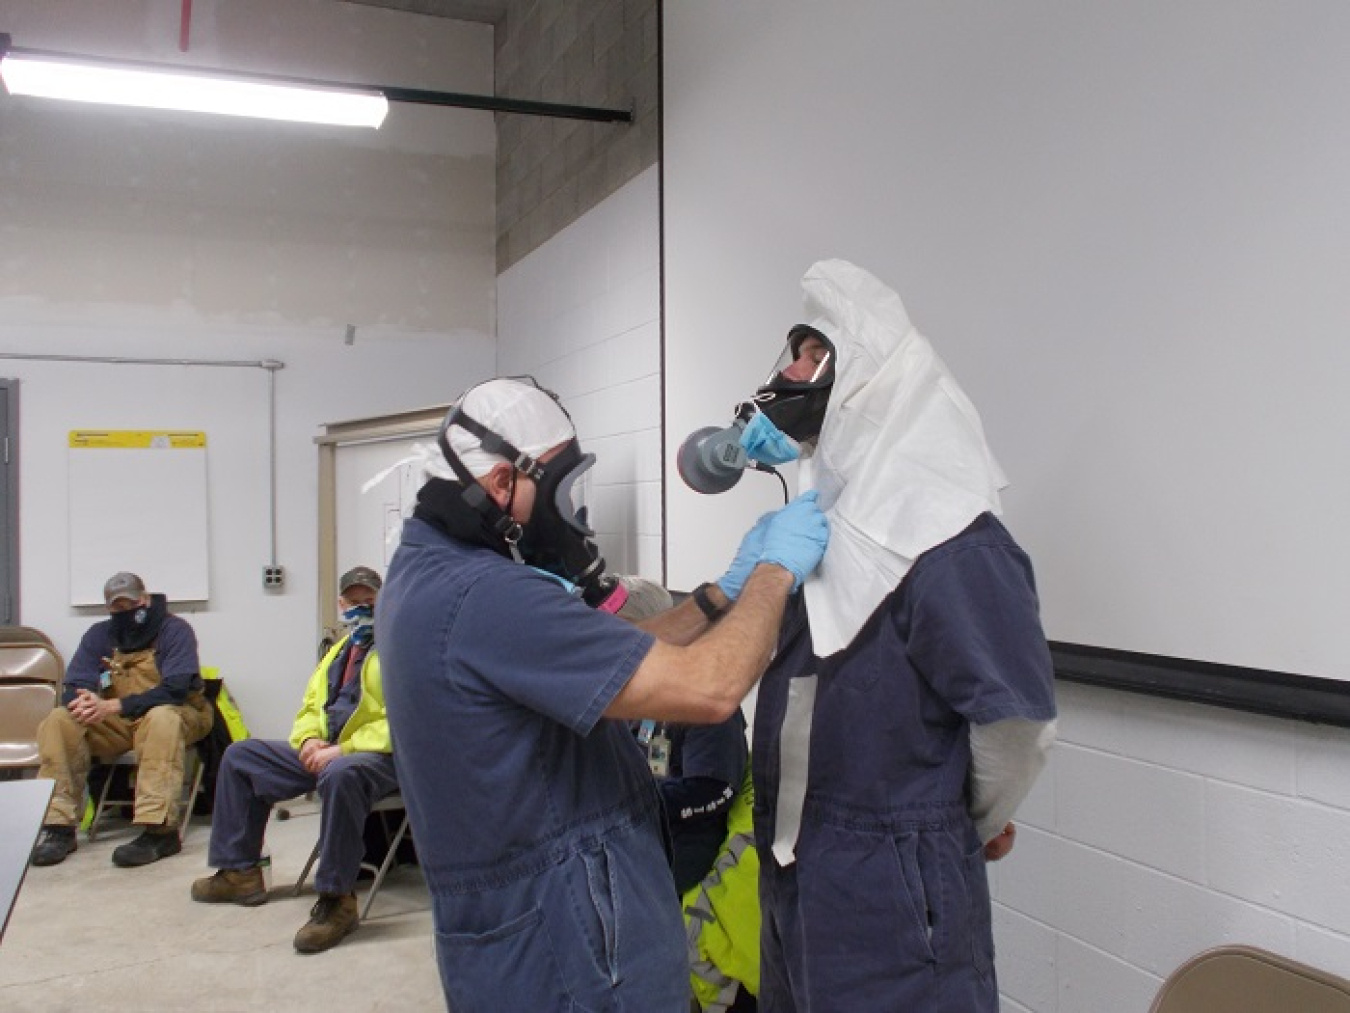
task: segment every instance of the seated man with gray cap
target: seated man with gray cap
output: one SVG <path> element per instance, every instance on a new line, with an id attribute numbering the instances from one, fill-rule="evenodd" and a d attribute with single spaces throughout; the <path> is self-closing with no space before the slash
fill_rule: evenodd
<path id="1" fill-rule="evenodd" d="M 232 743 L 225 752 L 217 778 L 208 864 L 219 871 L 192 884 L 191 897 L 198 902 L 257 906 L 269 899 L 260 865 L 265 827 L 273 804 L 315 790 L 321 801 L 318 870 L 314 879 L 319 896 L 308 923 L 295 936 L 294 947 L 300 953 L 318 953 L 337 945 L 359 922 L 354 890 L 365 848 L 363 830 L 374 803 L 398 790 L 378 658 L 374 644 L 374 607 L 383 581 L 370 567 L 356 566 L 339 579 L 339 609 L 348 633 L 326 653 L 311 677 L 288 742 L 253 739 Z"/>
<path id="2" fill-rule="evenodd" d="M 169 613 L 163 594 L 148 594 L 139 575 L 121 571 L 105 582 L 104 595 L 109 618 L 93 625 L 85 634 L 65 674 L 62 702 L 39 726 L 40 777 L 55 779 L 55 788 L 31 862 L 37 867 L 58 864 L 77 848 L 76 831 L 92 757 L 110 760 L 133 748 L 138 756 L 133 822 L 143 831 L 136 839 L 113 850 L 112 861 L 122 867 L 144 866 L 182 850 L 177 827 L 186 747 L 204 737 L 211 729 L 214 713 L 204 696 L 195 633 L 185 620 Z"/>

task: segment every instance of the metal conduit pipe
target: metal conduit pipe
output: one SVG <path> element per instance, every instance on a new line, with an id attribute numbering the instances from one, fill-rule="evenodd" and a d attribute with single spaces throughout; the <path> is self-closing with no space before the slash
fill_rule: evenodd
<path id="1" fill-rule="evenodd" d="M 270 564 L 274 569 L 277 565 L 276 423 L 275 373 L 286 366 L 279 360 L 242 360 L 122 357 L 118 356 L 91 356 L 0 352 L 0 360 L 43 361 L 98 364 L 192 366 L 234 368 L 256 368 L 265 370 L 268 374 Z"/>

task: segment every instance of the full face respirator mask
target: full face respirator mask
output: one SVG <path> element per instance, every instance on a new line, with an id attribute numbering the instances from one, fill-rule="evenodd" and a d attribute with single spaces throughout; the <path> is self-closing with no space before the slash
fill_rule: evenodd
<path id="1" fill-rule="evenodd" d="M 752 398 L 736 406 L 732 423 L 727 427 L 710 426 L 697 429 L 686 438 L 677 455 L 677 469 L 685 484 L 698 493 L 713 494 L 724 492 L 736 485 L 746 468 L 776 474 L 775 466 L 797 458 L 800 444 L 815 440 L 820 434 L 835 375 L 835 350 L 832 342 L 813 326 L 798 323 L 788 332 L 786 344 L 764 383 Z"/>
<path id="2" fill-rule="evenodd" d="M 484 426 L 457 405 L 450 410 L 437 438 L 441 452 L 459 480 L 461 498 L 484 518 L 491 530 L 501 539 L 514 559 L 576 585 L 588 605 L 615 613 L 628 597 L 617 577 L 607 573 L 587 517 L 588 472 L 596 460 L 593 454 L 583 454 L 575 438 L 546 464 L 525 453 L 497 433 Z M 460 427 L 477 438 L 485 452 L 504 458 L 518 473 L 531 479 L 537 487 L 530 522 L 522 525 L 491 499 L 450 445 L 448 434 L 452 426 Z"/>

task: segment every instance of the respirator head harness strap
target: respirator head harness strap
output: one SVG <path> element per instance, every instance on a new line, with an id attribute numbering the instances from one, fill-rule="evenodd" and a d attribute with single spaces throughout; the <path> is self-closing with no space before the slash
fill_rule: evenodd
<path id="1" fill-rule="evenodd" d="M 578 507 L 576 499 L 583 491 L 582 476 L 596 463 L 594 455 L 584 454 L 573 436 L 547 464 L 526 452 L 464 411 L 462 399 L 447 415 L 437 439 L 440 450 L 457 477 L 462 501 L 482 515 L 490 530 L 504 541 L 513 558 L 577 584 L 589 604 L 602 608 L 622 586 L 606 572 L 583 506 Z M 482 451 L 504 459 L 516 472 L 533 480 L 537 489 L 531 520 L 523 525 L 495 503 L 451 445 L 450 426 L 458 426 L 478 439 Z M 555 394 L 539 385 L 532 377 L 511 377 L 520 382 L 527 382 L 553 399 L 570 424 L 571 418 Z M 620 595 L 614 608 L 620 606 L 625 595 Z"/>
<path id="2" fill-rule="evenodd" d="M 538 482 L 543 478 L 543 467 L 537 459 L 519 450 L 507 440 L 469 415 L 459 404 L 449 411 L 441 427 L 437 441 L 443 455 L 462 486 L 461 496 L 466 503 L 484 517 L 491 529 L 513 548 L 522 537 L 522 526 L 508 513 L 500 508 L 489 496 L 452 448 L 448 435 L 451 426 L 458 426 L 476 437 L 485 451 L 503 458 L 518 472 Z"/>

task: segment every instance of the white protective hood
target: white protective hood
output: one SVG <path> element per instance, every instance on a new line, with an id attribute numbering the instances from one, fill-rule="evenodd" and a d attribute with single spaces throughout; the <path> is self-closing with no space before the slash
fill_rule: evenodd
<path id="1" fill-rule="evenodd" d="M 979 414 L 925 337 L 914 328 L 898 295 L 868 272 L 838 258 L 815 263 L 802 278 L 807 321 L 836 345 L 836 377 L 816 451 L 802 462 L 801 487 L 818 489 L 832 534 L 824 560 L 803 588 L 816 655 L 823 658 L 847 647 L 878 605 L 897 586 L 918 555 L 958 534 L 983 512 L 1001 513 L 999 492 L 1008 482 L 987 446 Z"/>

